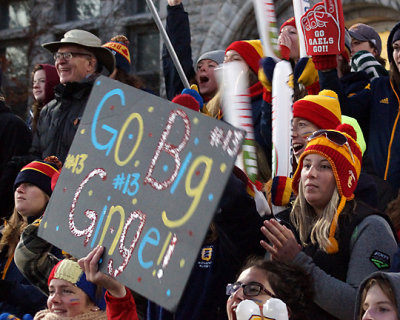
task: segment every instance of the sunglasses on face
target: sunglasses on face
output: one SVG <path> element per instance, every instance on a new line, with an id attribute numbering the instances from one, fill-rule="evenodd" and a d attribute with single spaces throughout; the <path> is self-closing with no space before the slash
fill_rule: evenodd
<path id="1" fill-rule="evenodd" d="M 276 296 L 269 291 L 261 284 L 256 282 L 252 282 L 247 284 L 243 284 L 240 282 L 236 282 L 232 284 L 228 284 L 226 287 L 226 293 L 229 297 L 231 295 L 241 288 L 243 288 L 243 294 L 250 297 L 254 296 L 258 296 L 261 292 L 262 291 L 268 295 L 272 297 Z"/>
<path id="2" fill-rule="evenodd" d="M 347 137 L 339 132 L 335 131 L 323 130 L 320 130 L 316 131 L 310 136 L 307 139 L 308 142 L 314 139 L 323 135 L 330 141 L 334 143 L 339 146 L 344 146 L 345 144 L 351 156 L 353 163 L 355 162 L 354 157 L 349 144 L 348 141 Z"/>

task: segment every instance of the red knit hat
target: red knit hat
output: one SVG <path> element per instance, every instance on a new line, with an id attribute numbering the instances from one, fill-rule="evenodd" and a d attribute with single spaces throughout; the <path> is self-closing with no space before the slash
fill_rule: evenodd
<path id="1" fill-rule="evenodd" d="M 298 117 L 303 118 L 311 122 L 320 128 L 325 129 L 334 129 L 341 124 L 341 111 L 339 102 L 337 94 L 331 90 L 323 90 L 317 95 L 308 95 L 301 99 L 297 101 L 293 104 L 293 117 Z"/>
<path id="2" fill-rule="evenodd" d="M 283 23 L 280 28 L 280 33 L 284 27 L 289 25 L 292 26 L 297 29 L 296 24 L 295 18 L 293 17 L 290 18 Z"/>
<path id="3" fill-rule="evenodd" d="M 230 44 L 225 51 L 226 54 L 230 50 L 234 50 L 240 54 L 240 55 L 254 72 L 258 75 L 259 65 L 259 61 L 263 56 L 263 52 L 261 42 L 260 40 L 242 40 L 240 41 L 236 41 Z"/>
<path id="4" fill-rule="evenodd" d="M 309 141 L 305 150 L 300 157 L 298 166 L 294 175 L 292 183 L 292 187 L 295 193 L 298 193 L 299 184 L 301 173 L 303 166 L 303 160 L 306 155 L 315 153 L 320 155 L 327 159 L 332 167 L 333 172 L 341 199 L 330 227 L 329 238 L 332 245 L 325 250 L 329 253 L 334 253 L 338 251 L 338 244 L 335 238 L 334 238 L 339 215 L 342 211 L 347 201 L 354 198 L 354 191 L 356 187 L 361 170 L 362 156 L 362 151 L 356 141 L 356 133 L 353 127 L 347 124 L 341 124 L 334 130 L 322 130 L 316 131 L 313 135 L 309 137 Z"/>

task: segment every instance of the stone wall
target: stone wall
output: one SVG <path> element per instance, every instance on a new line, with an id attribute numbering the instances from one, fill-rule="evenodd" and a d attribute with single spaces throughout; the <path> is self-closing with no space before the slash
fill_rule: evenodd
<path id="1" fill-rule="evenodd" d="M 203 52 L 219 48 L 224 48 L 233 41 L 241 39 L 248 39 L 258 37 L 257 27 L 254 15 L 252 0 L 232 0 L 228 1 L 216 0 L 184 0 L 183 3 L 186 10 L 189 13 L 192 36 L 192 44 L 193 56 L 196 57 Z M 380 30 L 378 31 L 389 29 L 393 26 L 395 22 L 400 20 L 400 1 L 394 0 L 366 0 L 362 1 L 348 0 L 343 0 L 343 6 L 346 24 L 349 26 L 356 22 L 362 22 L 370 24 Z M 288 0 L 275 1 L 275 11 L 277 16 L 278 26 L 293 15 L 292 1 Z M 312 5 L 318 1 L 310 0 Z"/>

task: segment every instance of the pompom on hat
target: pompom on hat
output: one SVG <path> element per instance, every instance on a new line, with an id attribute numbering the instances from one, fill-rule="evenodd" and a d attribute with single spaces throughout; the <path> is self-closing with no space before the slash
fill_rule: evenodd
<path id="1" fill-rule="evenodd" d="M 113 37 L 110 41 L 104 44 L 103 47 L 110 49 L 114 56 L 115 56 L 116 62 L 116 67 L 119 68 L 127 73 L 130 73 L 131 69 L 131 60 L 129 48 L 128 49 L 129 44 L 129 40 L 125 36 L 121 35 L 116 35 L 118 36 Z"/>
<path id="2" fill-rule="evenodd" d="M 236 41 L 230 44 L 225 51 L 226 53 L 231 50 L 238 52 L 239 54 L 256 74 L 258 74 L 259 68 L 259 62 L 263 55 L 262 45 L 260 40 L 239 40 L 241 41 Z"/>
<path id="3" fill-rule="evenodd" d="M 61 163 L 56 156 L 52 156 L 45 158 L 45 160 L 35 160 L 24 166 L 18 174 L 14 183 L 14 192 L 20 184 L 27 182 L 32 184 L 38 187 L 42 190 L 50 197 L 53 189 L 52 184 L 54 180 L 59 177 L 61 167 Z"/>
<path id="4" fill-rule="evenodd" d="M 334 129 L 341 124 L 341 110 L 340 105 L 337 94 L 331 90 L 323 90 L 317 95 L 308 95 L 301 99 L 296 101 L 293 105 L 293 117 L 303 118 L 311 122 L 320 128 L 327 129 Z"/>
<path id="5" fill-rule="evenodd" d="M 100 309 L 104 310 L 106 306 L 103 293 L 98 298 L 96 294 L 97 286 L 93 283 L 88 281 L 85 274 L 77 262 L 69 259 L 63 259 L 56 264 L 53 268 L 49 276 L 48 280 L 48 284 L 50 287 L 51 280 L 56 279 L 64 280 L 69 282 L 76 286 L 85 292 L 89 297 Z"/>
<path id="6" fill-rule="evenodd" d="M 357 185 L 358 179 L 360 175 L 362 160 L 362 153 L 360 148 L 356 141 L 356 133 L 353 127 L 347 124 L 341 124 L 334 130 L 319 130 L 315 132 L 308 139 L 309 141 L 299 160 L 299 164 L 293 178 L 292 187 L 295 193 L 298 194 L 300 178 L 303 167 L 303 159 L 309 154 L 319 154 L 328 160 L 331 166 L 335 178 L 338 191 L 341 197 L 337 210 L 334 216 L 330 227 L 329 234 L 330 246 L 324 250 L 328 253 L 335 253 L 339 250 L 337 241 L 335 238 L 335 234 L 339 216 L 345 206 L 346 202 L 354 198 L 354 191 Z"/>

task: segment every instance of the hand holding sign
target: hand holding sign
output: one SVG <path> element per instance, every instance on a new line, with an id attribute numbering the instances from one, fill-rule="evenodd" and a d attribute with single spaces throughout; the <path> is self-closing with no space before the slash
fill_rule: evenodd
<path id="1" fill-rule="evenodd" d="M 330 69 L 335 68 L 337 64 L 336 59 L 336 55 L 343 51 L 344 47 L 344 28 L 342 8 L 340 0 L 327 0 L 318 3 L 304 14 L 301 19 L 301 24 L 305 38 L 307 54 L 313 57 L 313 62 L 318 70 Z"/>

